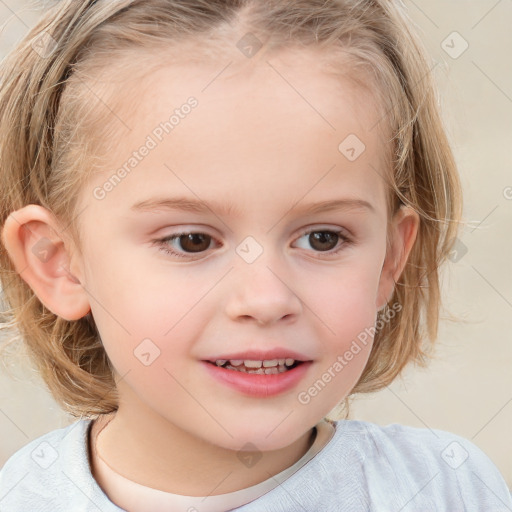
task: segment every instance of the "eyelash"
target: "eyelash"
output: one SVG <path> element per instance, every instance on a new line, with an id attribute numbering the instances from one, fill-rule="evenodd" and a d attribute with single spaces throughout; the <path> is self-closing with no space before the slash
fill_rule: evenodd
<path id="1" fill-rule="evenodd" d="M 179 253 L 170 248 L 169 242 L 180 238 L 181 236 L 193 234 L 205 234 L 213 240 L 211 236 L 201 232 L 197 232 L 185 231 L 186 232 L 181 232 L 159 239 L 153 240 L 152 242 L 159 247 L 159 250 L 167 254 L 180 258 L 186 258 L 198 254 L 204 253 L 205 251 L 194 253 Z M 334 256 L 343 250 L 348 246 L 353 245 L 354 241 L 348 236 L 345 231 L 322 229 L 312 229 L 302 233 L 297 239 L 297 240 L 312 233 L 329 233 L 337 235 L 341 240 L 341 244 L 339 248 L 331 251 L 313 251 L 321 254 L 326 254 L 329 256 Z"/>

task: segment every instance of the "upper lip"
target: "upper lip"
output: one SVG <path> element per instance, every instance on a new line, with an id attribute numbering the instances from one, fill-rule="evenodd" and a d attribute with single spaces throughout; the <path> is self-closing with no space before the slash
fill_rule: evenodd
<path id="1" fill-rule="evenodd" d="M 299 361 L 305 362 L 311 360 L 306 356 L 293 350 L 282 348 L 273 348 L 275 349 L 261 350 L 248 350 L 248 351 L 225 354 L 206 359 L 209 361 L 214 362 L 218 360 L 250 360 L 259 361 L 279 359 L 286 359 L 290 358 Z"/>

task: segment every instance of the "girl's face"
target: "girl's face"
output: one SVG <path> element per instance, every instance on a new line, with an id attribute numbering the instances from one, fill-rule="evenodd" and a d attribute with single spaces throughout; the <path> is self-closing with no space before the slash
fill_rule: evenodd
<path id="1" fill-rule="evenodd" d="M 321 420 L 349 393 L 362 373 L 370 352 L 377 311 L 390 296 L 393 280 L 388 266 L 396 262 L 386 259 L 387 210 L 385 180 L 385 145 L 376 126 L 381 114 L 367 93 L 355 89 L 349 81 L 324 73 L 313 57 L 286 60 L 284 55 L 269 61 L 248 60 L 236 73 L 219 65 L 172 65 L 153 73 L 140 97 L 136 115 L 116 111 L 120 134 L 101 173 L 95 174 L 81 193 L 79 222 L 84 244 L 81 259 L 72 262 L 88 296 L 93 317 L 119 380 L 120 411 L 169 424 L 203 440 L 230 449 L 238 449 L 249 441 L 262 451 L 286 446 Z M 221 359 L 254 360 L 299 359 L 305 362 L 281 374 L 265 376 L 218 368 L 210 362 Z"/>

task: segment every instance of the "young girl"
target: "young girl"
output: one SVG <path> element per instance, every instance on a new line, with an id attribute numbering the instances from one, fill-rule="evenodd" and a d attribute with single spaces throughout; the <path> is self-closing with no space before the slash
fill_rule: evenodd
<path id="1" fill-rule="evenodd" d="M 17 329 L 53 395 L 79 421 L 40 437 L 14 454 L 0 472 L 0 510 L 10 511 L 288 511 L 512 511 L 512 501 L 504 480 L 487 456 L 468 440 L 443 431 L 329 418 L 329 414 L 355 394 L 378 390 L 390 383 L 410 361 L 424 364 L 436 334 L 440 303 L 439 268 L 449 254 L 461 214 L 460 187 L 454 161 L 441 122 L 428 61 L 400 6 L 389 0 L 83 0 L 63 0 L 55 4 L 2 65 L 0 91 L 2 284 L 9 310 L 3 327 Z"/>

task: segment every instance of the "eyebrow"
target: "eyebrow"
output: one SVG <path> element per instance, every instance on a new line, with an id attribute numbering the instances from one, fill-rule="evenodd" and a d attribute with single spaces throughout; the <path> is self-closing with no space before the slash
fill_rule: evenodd
<path id="1" fill-rule="evenodd" d="M 203 214 L 208 212 L 212 212 L 219 215 L 239 217 L 241 212 L 235 205 L 228 203 L 223 203 L 216 201 L 207 202 L 183 197 L 167 198 L 169 197 L 157 197 L 138 202 L 131 207 L 131 211 L 142 212 L 153 212 L 170 210 L 181 211 Z M 372 204 L 364 200 L 357 198 L 345 198 L 318 202 L 303 205 L 298 208 L 294 206 L 289 210 L 304 214 L 313 214 L 322 213 L 330 211 L 343 211 L 368 212 L 375 213 L 376 211 Z"/>

